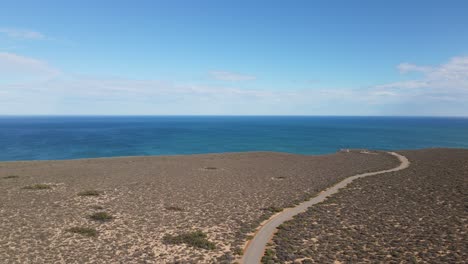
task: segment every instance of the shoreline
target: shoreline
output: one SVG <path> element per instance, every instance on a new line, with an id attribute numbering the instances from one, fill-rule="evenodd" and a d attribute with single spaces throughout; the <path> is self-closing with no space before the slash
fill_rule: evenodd
<path id="1" fill-rule="evenodd" d="M 221 152 L 200 153 L 186 154 L 177 154 L 149 155 L 121 156 L 86 157 L 82 158 L 60 159 L 43 159 L 21 160 L 0 160 L 0 164 L 5 163 L 12 163 L 19 162 L 17 163 L 36 162 L 52 162 L 75 161 L 98 160 L 127 159 L 160 158 L 170 158 L 185 157 L 208 156 L 217 156 L 245 154 L 280 154 L 302 156 L 309 157 L 332 156 L 344 151 L 346 149 L 338 149 L 337 151 L 329 153 L 319 154 L 304 154 L 291 152 L 275 151 L 255 151 Z M 393 151 L 397 152 L 414 151 L 439 150 L 468 150 L 468 148 L 458 147 L 424 147 L 426 148 L 404 149 L 379 149 L 379 150 L 360 148 L 349 148 L 350 152 L 368 151 L 375 152 L 389 152 Z"/>
<path id="2" fill-rule="evenodd" d="M 305 154 L 289 152 L 273 151 L 253 151 L 226 152 L 197 153 L 190 154 L 152 155 L 147 155 L 125 156 L 109 156 L 99 157 L 83 158 L 61 159 L 56 159 L 44 160 L 40 159 L 36 160 L 12 160 L 0 161 L 0 163 L 26 162 L 51 162 L 72 161 L 101 160 L 124 159 L 129 159 L 136 158 L 134 159 L 153 158 L 170 158 L 185 157 L 208 156 L 224 156 L 244 154 L 279 154 L 311 157 L 324 156 L 332 156 L 343 151 L 339 150 L 333 153 L 315 154 Z M 358 152 L 366 149 L 350 149 L 350 152 Z M 371 150 L 378 152 L 385 152 L 385 150 Z"/>

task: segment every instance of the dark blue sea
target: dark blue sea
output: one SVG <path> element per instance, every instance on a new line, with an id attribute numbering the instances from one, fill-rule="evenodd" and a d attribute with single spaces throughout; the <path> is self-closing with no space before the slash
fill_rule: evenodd
<path id="1" fill-rule="evenodd" d="M 318 154 L 333 153 L 342 148 L 362 148 L 386 150 L 416 149 L 435 147 L 447 147 L 468 148 L 468 118 L 391 117 L 314 117 L 290 116 L 187 116 L 75 117 L 54 116 L 50 117 L 23 117 L 2 116 L 0 120 L 0 161 L 29 160 L 47 160 L 146 155 L 163 155 L 254 151 L 274 151 L 305 154 Z"/>

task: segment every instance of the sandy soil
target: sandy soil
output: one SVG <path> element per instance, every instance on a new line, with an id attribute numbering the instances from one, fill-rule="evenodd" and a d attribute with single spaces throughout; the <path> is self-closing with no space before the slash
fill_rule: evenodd
<path id="1" fill-rule="evenodd" d="M 322 156 L 308 156 L 266 152 L 154 157 L 139 157 L 32 162 L 0 162 L 0 219 L 0 258 L 7 263 L 228 263 L 236 259 L 235 252 L 245 243 L 246 235 L 258 226 L 261 221 L 269 217 L 278 208 L 288 207 L 312 196 L 321 190 L 350 175 L 395 167 L 398 163 L 397 159 L 384 153 L 371 155 L 351 151 Z M 165 234 L 177 234 L 201 229 L 208 235 L 208 239 L 216 244 L 216 249 L 209 250 L 180 245 L 164 244 L 162 239 Z M 67 232 L 71 227 L 88 227 L 96 229 L 98 233 L 95 238 Z M 113 216 L 112 220 L 104 222 L 94 221 L 89 218 L 92 213 L 104 211 Z M 79 196 L 78 193 L 87 190 L 97 190 L 102 193 L 98 196 Z M 22 189 L 33 184 L 49 184 L 52 189 Z"/>
<path id="2" fill-rule="evenodd" d="M 404 170 L 357 180 L 321 204 L 316 205 L 282 225 L 273 240 L 273 244 L 266 252 L 264 263 L 465 263 L 468 258 L 468 212 L 467 208 L 468 190 L 468 150 L 448 149 L 431 149 L 425 150 L 399 152 L 410 160 L 411 166 Z"/>

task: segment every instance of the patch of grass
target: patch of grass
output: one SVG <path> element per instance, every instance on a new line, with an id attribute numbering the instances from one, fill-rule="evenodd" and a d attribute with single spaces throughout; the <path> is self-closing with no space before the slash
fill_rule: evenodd
<path id="1" fill-rule="evenodd" d="M 184 211 L 184 209 L 176 206 L 168 206 L 164 208 L 167 210 L 176 211 Z"/>
<path id="2" fill-rule="evenodd" d="M 4 179 L 10 179 L 19 178 L 19 176 L 15 175 L 10 175 L 2 177 Z"/>
<path id="3" fill-rule="evenodd" d="M 95 237 L 97 236 L 97 232 L 96 230 L 92 228 L 82 227 L 72 227 L 74 228 L 67 229 L 67 231 L 72 233 L 79 234 L 85 236 L 91 237 Z"/>
<path id="4" fill-rule="evenodd" d="M 165 235 L 163 238 L 163 243 L 168 244 L 186 244 L 193 247 L 211 250 L 215 249 L 216 247 L 214 243 L 207 240 L 207 235 L 201 231 L 197 230 L 199 231 L 195 231 L 188 233 L 184 233 L 177 235 Z"/>
<path id="5" fill-rule="evenodd" d="M 96 190 L 87 190 L 85 191 L 79 192 L 78 195 L 81 196 L 98 196 L 102 193 Z"/>
<path id="6" fill-rule="evenodd" d="M 90 216 L 91 219 L 96 221 L 100 221 L 103 222 L 112 220 L 114 218 L 111 215 L 105 212 L 98 212 L 91 215 Z"/>
<path id="7" fill-rule="evenodd" d="M 34 190 L 40 190 L 51 189 L 52 187 L 52 185 L 44 184 L 33 184 L 35 185 L 31 185 L 23 187 L 23 189 Z"/>

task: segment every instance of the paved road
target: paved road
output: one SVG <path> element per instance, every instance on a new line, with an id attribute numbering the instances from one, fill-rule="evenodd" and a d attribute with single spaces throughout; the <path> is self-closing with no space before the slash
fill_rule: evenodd
<path id="1" fill-rule="evenodd" d="M 287 221 L 292 219 L 296 215 L 304 211 L 309 207 L 322 202 L 328 197 L 336 193 L 354 180 L 359 178 L 397 171 L 402 170 L 409 167 L 410 163 L 406 157 L 394 152 L 389 152 L 389 154 L 397 157 L 401 162 L 399 166 L 392 169 L 355 175 L 347 178 L 322 192 L 317 196 L 309 200 L 302 203 L 295 207 L 286 209 L 280 213 L 274 216 L 259 229 L 252 240 L 248 244 L 245 250 L 241 263 L 248 264 L 258 264 L 263 256 L 267 242 L 269 242 L 276 231 L 278 226 Z"/>

